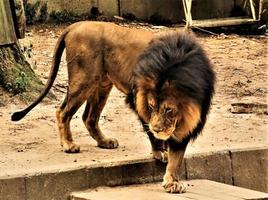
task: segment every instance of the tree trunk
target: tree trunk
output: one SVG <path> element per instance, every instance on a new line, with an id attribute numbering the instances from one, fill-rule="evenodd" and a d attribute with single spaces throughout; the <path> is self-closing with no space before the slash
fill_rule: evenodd
<path id="1" fill-rule="evenodd" d="M 30 65 L 26 60 L 19 47 L 17 43 L 6 46 L 0 47 L 0 85 L 3 89 L 11 94 L 19 96 L 22 100 L 26 101 L 30 101 L 38 95 L 42 89 L 43 84 L 40 80 L 35 74 Z"/>
<path id="2" fill-rule="evenodd" d="M 42 83 L 31 68 L 29 63 L 26 60 L 17 42 L 17 37 L 20 38 L 24 36 L 25 28 L 25 22 L 24 11 L 22 0 L 10 1 L 0 1 L 0 104 L 4 105 L 6 101 L 6 92 L 5 91 L 9 92 L 10 94 L 19 96 L 22 100 L 29 101 L 36 97 L 40 91 L 42 87 Z"/>

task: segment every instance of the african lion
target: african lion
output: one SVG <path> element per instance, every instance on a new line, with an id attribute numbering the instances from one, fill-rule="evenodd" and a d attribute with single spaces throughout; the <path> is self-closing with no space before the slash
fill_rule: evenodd
<path id="1" fill-rule="evenodd" d="M 126 101 L 138 116 L 151 142 L 153 155 L 157 160 L 168 161 L 164 177 L 163 186 L 167 192 L 176 193 L 181 193 L 185 191 L 185 186 L 179 179 L 177 172 L 181 165 L 186 147 L 189 141 L 196 138 L 201 131 L 206 121 L 206 117 L 209 110 L 214 89 L 214 73 L 206 54 L 192 36 L 188 34 L 175 32 L 169 33 L 162 36 L 157 36 L 148 31 L 130 29 L 110 23 L 96 22 L 78 22 L 68 27 L 61 35 L 56 45 L 51 72 L 46 86 L 43 92 L 32 104 L 22 111 L 13 114 L 12 120 L 16 121 L 21 119 L 40 102 L 48 93 L 57 75 L 62 54 L 65 48 L 68 68 L 68 91 L 64 101 L 58 109 L 56 114 L 61 144 L 65 152 L 70 153 L 79 152 L 80 148 L 73 140 L 70 128 L 70 121 L 80 106 L 86 101 L 86 107 L 82 117 L 83 121 L 91 136 L 96 140 L 99 147 L 106 148 L 118 148 L 118 140 L 111 138 L 106 138 L 100 129 L 98 124 L 99 118 L 113 85 L 127 96 Z"/>

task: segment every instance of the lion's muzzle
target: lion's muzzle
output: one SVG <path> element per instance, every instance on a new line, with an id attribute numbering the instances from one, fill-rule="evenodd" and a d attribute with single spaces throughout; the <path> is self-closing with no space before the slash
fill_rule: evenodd
<path id="1" fill-rule="evenodd" d="M 165 140 L 169 139 L 173 132 L 172 130 L 163 128 L 163 127 L 158 126 L 154 126 L 150 124 L 149 123 L 149 128 L 156 138 L 161 140 Z"/>

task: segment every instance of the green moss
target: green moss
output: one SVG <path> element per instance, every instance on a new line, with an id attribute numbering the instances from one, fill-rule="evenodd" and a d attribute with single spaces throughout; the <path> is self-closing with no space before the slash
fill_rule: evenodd
<path id="1" fill-rule="evenodd" d="M 4 87 L 7 91 L 16 95 L 17 94 L 19 94 L 25 92 L 27 87 L 29 83 L 28 77 L 26 76 L 24 72 L 20 72 L 18 73 L 14 73 L 13 76 L 15 75 L 16 78 L 13 81 L 5 82 L 2 83 Z"/>
<path id="2" fill-rule="evenodd" d="M 19 96 L 22 100 L 29 101 L 36 98 L 37 95 L 39 94 L 43 87 L 43 85 L 39 78 L 38 78 L 21 52 L 16 44 L 9 47 L 4 47 L 0 48 L 0 60 L 2 61 L 0 64 L 0 86 L 5 90 L 11 94 Z"/>

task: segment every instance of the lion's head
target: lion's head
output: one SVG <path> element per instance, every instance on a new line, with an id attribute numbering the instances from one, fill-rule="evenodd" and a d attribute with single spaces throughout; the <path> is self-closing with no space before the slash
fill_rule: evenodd
<path id="1" fill-rule="evenodd" d="M 136 109 L 138 114 L 147 124 L 150 131 L 154 134 L 156 138 L 166 140 L 174 134 L 178 140 L 182 140 L 188 133 L 192 132 L 197 125 L 200 120 L 201 114 L 201 110 L 200 106 L 196 100 L 183 94 L 182 92 L 176 90 L 176 88 L 170 83 L 166 82 L 161 88 L 157 89 L 154 87 L 149 88 L 154 84 L 149 84 L 149 79 L 145 82 L 140 80 L 136 97 Z"/>
<path id="2" fill-rule="evenodd" d="M 135 108 L 139 116 L 145 123 L 156 138 L 166 140 L 173 136 L 180 141 L 188 137 L 196 136 L 201 131 L 206 120 L 206 116 L 209 109 L 214 88 L 214 73 L 204 51 L 195 41 L 194 38 L 184 34 L 177 33 L 173 33 L 157 39 L 151 42 L 149 46 L 144 53 L 140 56 L 137 67 L 134 73 L 134 90 Z"/>

